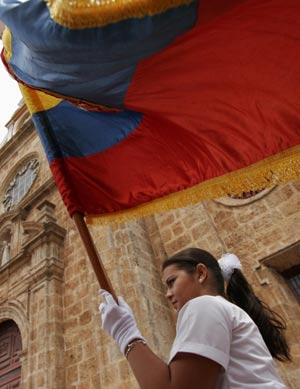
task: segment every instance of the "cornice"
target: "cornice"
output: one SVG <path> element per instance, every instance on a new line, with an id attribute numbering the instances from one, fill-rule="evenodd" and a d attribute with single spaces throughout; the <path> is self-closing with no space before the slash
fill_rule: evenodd
<path id="1" fill-rule="evenodd" d="M 31 286 L 42 280 L 54 278 L 61 280 L 63 279 L 63 274 L 64 268 L 63 261 L 58 257 L 51 255 L 45 255 L 38 264 L 32 266 L 31 261 L 33 251 L 39 247 L 42 247 L 44 243 L 49 244 L 53 242 L 62 247 L 66 232 L 66 230 L 53 222 L 43 223 L 43 230 L 24 243 L 19 253 L 10 259 L 9 262 L 0 268 L 0 285 L 9 280 L 11 274 L 16 274 L 20 269 L 28 264 L 30 265 L 30 270 L 13 286 L 15 287 L 21 283 L 26 283 L 31 285 Z"/>
<path id="2" fill-rule="evenodd" d="M 37 265 L 31 266 L 29 271 L 16 282 L 14 282 L 13 287 L 15 289 L 22 285 L 26 285 L 26 288 L 32 288 L 36 286 L 46 279 L 49 280 L 53 278 L 62 282 L 64 273 L 64 266 L 62 261 L 56 258 L 51 257 L 42 259 Z M 18 255 L 13 258 L 5 265 L 1 268 L 0 273 L 0 283 L 3 284 L 9 280 L 12 274 L 16 274 L 23 266 L 30 262 L 31 257 L 26 250 L 22 250 Z"/>
<path id="3" fill-rule="evenodd" d="M 20 218 L 24 220 L 25 220 L 27 213 L 24 209 L 18 207 L 4 213 L 0 215 L 0 228 L 5 224 L 9 222 L 17 219 Z"/>
<path id="4" fill-rule="evenodd" d="M 61 246 L 65 237 L 66 233 L 66 230 L 55 223 L 53 222 L 47 222 L 49 223 L 44 223 L 43 227 L 43 231 L 40 232 L 30 239 L 23 244 L 22 249 L 26 251 L 26 252 L 30 252 L 32 251 L 43 243 L 48 242 L 54 242 Z"/>
<path id="5" fill-rule="evenodd" d="M 293 243 L 288 246 L 269 255 L 259 260 L 259 263 L 271 268 L 281 273 L 290 269 L 295 266 L 300 265 L 300 242 L 298 241 Z"/>
<path id="6" fill-rule="evenodd" d="M 33 123 L 31 119 L 29 119 L 29 120 L 25 122 L 19 130 L 13 135 L 11 139 L 10 139 L 0 147 L 0 158 L 1 164 L 3 164 L 3 160 L 10 158 L 16 149 L 20 147 L 20 143 L 25 142 L 28 137 L 35 133 L 35 128 Z"/>

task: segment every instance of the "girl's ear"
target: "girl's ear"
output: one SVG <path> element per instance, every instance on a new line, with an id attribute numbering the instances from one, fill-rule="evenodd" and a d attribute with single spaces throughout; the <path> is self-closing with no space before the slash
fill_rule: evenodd
<path id="1" fill-rule="evenodd" d="M 200 283 L 202 283 L 205 279 L 206 281 L 207 275 L 207 268 L 204 264 L 200 263 L 196 265 L 196 275 Z"/>

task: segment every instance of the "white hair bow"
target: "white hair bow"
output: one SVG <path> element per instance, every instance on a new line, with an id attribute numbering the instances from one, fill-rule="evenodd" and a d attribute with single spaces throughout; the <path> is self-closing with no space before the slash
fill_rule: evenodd
<path id="1" fill-rule="evenodd" d="M 235 254 L 227 253 L 222 255 L 222 256 L 218 261 L 220 267 L 222 272 L 223 277 L 226 282 L 228 282 L 235 268 L 236 269 L 242 269 L 242 265 L 239 259 Z"/>

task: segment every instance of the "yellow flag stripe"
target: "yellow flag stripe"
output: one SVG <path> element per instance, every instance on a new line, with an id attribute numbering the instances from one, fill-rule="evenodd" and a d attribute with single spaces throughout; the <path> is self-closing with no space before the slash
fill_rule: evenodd
<path id="1" fill-rule="evenodd" d="M 53 108 L 59 104 L 63 100 L 53 96 L 37 90 L 30 88 L 23 84 L 19 83 L 19 87 L 23 96 L 24 100 L 31 115 L 35 113 L 39 112 Z"/>
<path id="2" fill-rule="evenodd" d="M 2 37 L 4 52 L 4 56 L 6 61 L 9 62 L 10 58 L 11 60 L 12 52 L 12 38 L 10 30 L 6 27 L 3 33 Z"/>

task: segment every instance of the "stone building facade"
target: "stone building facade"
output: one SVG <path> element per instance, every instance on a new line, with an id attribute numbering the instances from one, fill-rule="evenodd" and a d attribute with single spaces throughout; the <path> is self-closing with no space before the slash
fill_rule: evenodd
<path id="1" fill-rule="evenodd" d="M 101 329 L 98 305 L 101 300 L 98 294 L 99 286 L 73 222 L 68 215 L 56 188 L 44 153 L 26 109 L 21 105 L 8 124 L 9 132 L 0 149 L 0 387 L 30 389 L 133 389 L 138 387 L 123 356 L 114 343 Z M 218 257 L 225 252 L 232 251 L 241 258 L 247 277 L 260 297 L 284 317 L 288 325 L 287 335 L 291 346 L 293 363 L 276 363 L 289 388 L 300 389 L 300 290 L 299 286 L 300 246 L 300 182 L 291 182 L 285 185 L 266 190 L 246 199 L 224 199 L 203 202 L 183 209 L 144 218 L 130 223 L 106 227 L 94 226 L 89 228 L 117 294 L 124 296 L 134 311 L 141 331 L 148 340 L 150 346 L 166 360 L 175 334 L 175 317 L 165 298 L 160 276 L 160 267 L 163 259 L 183 248 L 193 246 L 204 248 Z"/>

